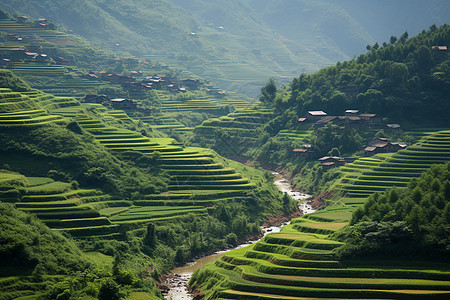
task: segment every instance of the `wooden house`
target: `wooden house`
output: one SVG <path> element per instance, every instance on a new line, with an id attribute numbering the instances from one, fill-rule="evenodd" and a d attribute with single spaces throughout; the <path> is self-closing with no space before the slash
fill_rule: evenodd
<path id="1" fill-rule="evenodd" d="M 308 122 L 315 122 L 319 120 L 323 117 L 327 116 L 327 114 L 325 112 L 321 111 L 308 111 L 308 112 L 301 117 L 302 118 L 306 118 L 304 119 Z M 300 122 L 300 119 L 299 120 Z"/>
<path id="2" fill-rule="evenodd" d="M 303 148 L 299 149 L 293 149 L 293 153 L 297 156 L 306 159 L 311 159 L 314 155 L 315 151 L 312 149 L 311 145 L 303 145 Z"/>
<path id="3" fill-rule="evenodd" d="M 17 21 L 20 23 L 26 23 L 29 19 L 29 17 L 25 16 L 19 16 L 18 18 L 17 16 Z"/>
<path id="4" fill-rule="evenodd" d="M 111 99 L 111 104 L 114 109 L 121 110 L 135 110 L 137 107 L 137 103 L 130 99 L 121 98 Z"/>
<path id="5" fill-rule="evenodd" d="M 326 170 L 336 167 L 343 166 L 345 165 L 346 161 L 342 158 L 334 156 L 326 156 L 319 159 L 319 161 L 323 169 Z"/>
<path id="6" fill-rule="evenodd" d="M 364 150 L 366 156 L 372 156 L 378 153 L 391 153 L 396 152 L 407 147 L 406 143 L 400 142 L 390 142 L 388 139 L 384 138 L 378 138 L 369 142 L 367 148 L 366 146 Z"/>
<path id="7" fill-rule="evenodd" d="M 382 123 L 382 121 L 381 117 L 380 117 L 375 114 L 360 114 L 359 117 L 364 121 L 371 125 L 378 125 Z"/>

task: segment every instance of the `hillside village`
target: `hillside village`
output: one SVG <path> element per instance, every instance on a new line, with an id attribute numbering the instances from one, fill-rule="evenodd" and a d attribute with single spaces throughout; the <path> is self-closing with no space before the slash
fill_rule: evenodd
<path id="1" fill-rule="evenodd" d="M 113 84 L 120 85 L 124 91 L 136 97 L 144 95 L 146 91 L 157 90 L 167 91 L 173 94 L 202 90 L 208 95 L 221 98 L 228 96 L 226 92 L 196 77 L 176 74 L 167 65 L 159 63 L 153 65 L 148 61 L 135 58 L 111 57 L 104 60 L 98 68 L 110 67 L 110 71 L 101 69 L 87 71 L 80 68 L 73 68 L 77 59 L 69 55 L 64 55 L 59 48 L 34 33 L 32 29 L 43 30 L 40 35 L 48 37 L 58 43 L 65 43 L 63 36 L 60 42 L 53 36 L 56 25 L 43 18 L 33 20 L 26 16 L 19 16 L 15 20 L 22 28 L 9 23 L 5 25 L 8 30 L 2 37 L 5 44 L 0 50 L 0 68 L 13 69 L 26 65 L 40 67 L 48 66 L 52 68 L 60 66 L 69 68 L 71 72 L 65 75 L 66 80 L 71 79 L 75 82 L 85 80 L 100 84 Z M 126 69 L 121 72 L 111 72 L 111 69 Z M 151 74 L 152 69 L 159 69 L 161 72 Z"/>
<path id="2" fill-rule="evenodd" d="M 329 116 L 325 111 L 309 111 L 297 120 L 299 124 L 308 126 L 312 125 L 314 130 L 326 126 L 330 124 L 339 126 L 339 130 L 343 130 L 345 126 L 361 131 L 370 131 L 375 132 L 382 130 L 388 133 L 392 133 L 400 130 L 400 124 L 386 124 L 378 114 L 362 113 L 355 109 L 347 109 L 343 115 L 339 116 Z M 369 141 L 363 147 L 365 156 L 372 156 L 379 153 L 393 153 L 406 148 L 407 145 L 403 142 L 392 142 L 387 138 L 376 138 Z M 324 171 L 332 168 L 342 166 L 355 160 L 354 158 L 346 159 L 335 156 L 325 156 L 318 159 Z M 317 155 L 311 144 L 304 144 L 302 148 L 297 148 L 292 150 L 295 156 L 309 160 L 317 158 Z"/>

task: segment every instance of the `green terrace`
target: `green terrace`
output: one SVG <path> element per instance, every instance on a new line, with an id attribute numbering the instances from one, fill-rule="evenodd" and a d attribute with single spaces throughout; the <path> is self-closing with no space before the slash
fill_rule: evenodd
<path id="1" fill-rule="evenodd" d="M 214 152 L 201 148 L 186 148 L 172 138 L 148 138 L 138 132 L 113 126 L 121 124 L 134 124 L 138 122 L 121 110 L 108 110 L 100 104 L 80 103 L 72 97 L 57 97 L 35 90 L 22 94 L 12 92 L 8 89 L 0 89 L 0 107 L 4 108 L 0 116 L 0 126 L 43 124 L 50 122 L 65 122 L 69 119 L 76 120 L 81 127 L 109 150 L 115 152 L 133 151 L 148 155 L 158 152 L 158 165 L 171 176 L 167 192 L 162 194 L 146 195 L 140 199 L 131 200 L 114 199 L 98 190 L 73 189 L 68 183 L 59 182 L 43 177 L 29 177 L 7 174 L 0 176 L 0 184 L 4 180 L 11 183 L 0 191 L 2 201 L 14 202 L 19 209 L 35 214 L 54 230 L 63 230 L 80 237 L 105 236 L 113 236 L 118 234 L 126 224 L 170 220 L 189 214 L 206 215 L 209 207 L 218 201 L 248 201 L 247 191 L 256 186 L 250 180 L 219 162 Z M 96 111 L 94 117 L 87 111 Z M 46 110 L 53 112 L 51 116 Z"/>
<path id="2" fill-rule="evenodd" d="M 7 126 L 36 126 L 45 125 L 51 123 L 66 123 L 65 119 L 58 115 L 52 115 L 45 111 L 39 103 L 39 99 L 34 99 L 28 96 L 13 92 L 9 89 L 4 89 L 0 89 L 0 127 Z M 61 100 L 61 102 L 66 102 L 66 100 Z"/>
<path id="3" fill-rule="evenodd" d="M 247 247 L 225 253 L 215 262 L 196 272 L 190 282 L 191 287 L 201 287 L 207 299 L 315 299 L 322 298 L 345 299 L 447 299 L 450 295 L 450 272 L 444 263 L 427 263 L 427 267 L 401 260 L 379 262 L 339 260 L 335 251 L 344 244 L 333 239 L 333 234 L 348 224 L 355 210 L 366 202 L 367 196 L 378 191 L 383 191 L 392 186 L 404 187 L 412 178 L 417 177 L 434 163 L 443 163 L 449 160 L 450 150 L 450 129 L 425 136 L 416 144 L 394 154 L 381 154 L 368 158 L 361 158 L 341 168 L 344 173 L 343 179 L 329 190 L 337 189 L 343 191 L 347 196 L 336 200 L 329 200 L 329 204 L 325 209 L 294 219 L 279 232 L 267 235 L 262 240 Z M 220 285 L 215 284 L 220 281 Z"/>
<path id="4" fill-rule="evenodd" d="M 138 222 L 146 222 L 150 220 L 157 220 L 172 219 L 187 213 L 203 214 L 208 212 L 203 207 L 217 201 L 226 201 L 240 197 L 246 197 L 246 191 L 256 186 L 247 179 L 243 177 L 233 169 L 224 167 L 222 163 L 218 163 L 213 152 L 200 148 L 184 148 L 174 140 L 170 138 L 148 138 L 137 132 L 111 126 L 98 119 L 94 119 L 82 114 L 79 110 L 76 119 L 80 126 L 95 137 L 101 144 L 112 151 L 135 151 L 145 154 L 159 153 L 159 166 L 171 175 L 171 180 L 169 184 L 169 189 L 165 194 L 157 195 L 147 195 L 144 199 L 134 200 L 132 208 L 128 209 L 128 204 L 121 206 L 110 220 L 114 224 Z M 122 120 L 133 120 L 125 114 L 115 111 L 105 111 L 109 115 Z M 148 207 L 141 210 L 133 208 Z M 174 210 L 171 206 L 176 206 L 179 208 Z M 202 207 L 192 207 L 197 205 Z"/>
<path id="5" fill-rule="evenodd" d="M 388 187 L 394 186 L 401 187 L 405 187 L 412 177 L 417 177 L 433 164 L 440 163 L 444 163 L 450 159 L 450 131 L 440 131 L 424 137 L 417 143 L 405 149 L 393 154 L 380 154 L 370 158 L 361 158 L 352 163 L 340 169 L 345 172 L 342 180 L 336 187 L 346 193 L 348 197 L 365 197 L 375 192 L 384 190 Z"/>
<path id="6" fill-rule="evenodd" d="M 98 190 L 74 189 L 71 184 L 57 181 L 44 177 L 27 177 L 15 174 L 0 172 L 0 181 L 2 188 L 0 195 L 0 201 L 13 202 L 18 209 L 34 214 L 44 221 L 47 225 L 56 230 L 63 230 L 68 231 L 75 235 L 110 234 L 116 231 L 117 225 L 112 224 L 106 217 L 102 217 L 96 209 L 97 205 L 106 205 L 111 198 Z M 23 180 L 21 185 L 15 185 L 11 184 L 11 180 L 17 180 L 18 177 Z M 9 184 L 5 184 L 5 180 L 9 180 Z"/>
<path id="7" fill-rule="evenodd" d="M 23 59 L 13 62 L 9 68 L 14 71 L 17 75 L 27 77 L 27 76 L 47 78 L 51 79 L 52 84 L 38 83 L 35 87 L 57 96 L 75 96 L 80 97 L 84 96 L 87 92 L 104 84 L 98 81 L 92 81 L 84 78 L 72 77 L 73 73 L 77 68 L 63 65 L 59 65 L 49 60 L 39 61 L 35 59 Z M 19 23 L 14 20 L 3 20 L 0 20 L 0 30 L 8 34 L 22 37 L 23 40 L 6 41 L 0 43 L 0 51 L 8 51 L 13 48 L 21 48 L 30 43 L 24 41 L 28 39 L 33 39 L 33 43 L 40 45 L 43 49 L 44 53 L 53 53 L 62 49 L 70 52 L 75 51 L 87 52 L 88 47 L 84 42 L 72 35 L 57 31 L 34 27 L 33 24 L 23 23 Z M 106 58 L 106 54 L 96 50 L 97 57 Z M 29 82 L 33 83 L 33 79 Z"/>
<path id="8" fill-rule="evenodd" d="M 227 135 L 232 137 L 237 136 L 241 136 L 249 138 L 254 138 L 256 136 L 256 131 L 264 126 L 267 122 L 273 118 L 274 114 L 272 110 L 271 110 L 261 106 L 250 109 L 237 110 L 223 117 L 210 119 L 205 121 L 194 129 L 194 133 L 208 139 L 214 139 L 216 129 L 220 130 Z"/>
<path id="9" fill-rule="evenodd" d="M 286 138 L 294 140 L 298 142 L 304 142 L 304 140 L 310 136 L 312 132 L 312 130 L 290 130 L 286 129 L 284 130 L 280 130 L 280 131 L 277 136 L 282 137 L 286 137 Z"/>

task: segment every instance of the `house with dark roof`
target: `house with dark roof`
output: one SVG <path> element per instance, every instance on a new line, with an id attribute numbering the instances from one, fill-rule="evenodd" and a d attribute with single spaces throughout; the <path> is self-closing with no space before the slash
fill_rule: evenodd
<path id="1" fill-rule="evenodd" d="M 368 124 L 373 125 L 377 125 L 382 123 L 382 118 L 375 114 L 360 114 L 359 116 L 361 119 L 362 120 L 367 122 Z"/>
<path id="2" fill-rule="evenodd" d="M 441 51 L 447 51 L 447 46 L 445 45 L 438 46 L 436 45 L 437 46 L 432 46 L 432 50 Z"/>
<path id="3" fill-rule="evenodd" d="M 303 145 L 303 148 L 293 149 L 293 152 L 296 156 L 307 159 L 311 159 L 314 155 L 315 151 L 313 150 L 311 145 Z"/>
<path id="4" fill-rule="evenodd" d="M 25 16 L 19 16 L 18 18 L 17 16 L 17 21 L 20 23 L 24 23 L 28 21 L 29 19 L 29 17 Z"/>
<path id="5" fill-rule="evenodd" d="M 137 107 L 137 103 L 130 99 L 121 98 L 111 99 L 111 104 L 114 109 L 121 110 L 135 110 Z"/>
<path id="6" fill-rule="evenodd" d="M 314 123 L 314 127 L 321 127 L 326 125 L 331 122 L 332 123 L 336 120 L 340 119 L 339 118 L 338 116 L 326 116 L 322 117 Z"/>
<path id="7" fill-rule="evenodd" d="M 338 157 L 334 156 L 325 156 L 321 158 L 320 157 L 319 162 L 320 162 L 323 169 L 323 170 L 327 170 L 335 167 L 344 166 L 346 162 L 343 158 Z"/>
<path id="8" fill-rule="evenodd" d="M 396 131 L 400 130 L 400 127 L 402 127 L 398 124 L 386 124 L 386 129 L 389 131 Z"/>
<path id="9" fill-rule="evenodd" d="M 396 152 L 403 149 L 407 147 L 406 143 L 400 142 L 390 142 L 388 139 L 384 138 L 378 138 L 368 142 L 368 146 L 364 148 L 365 154 L 367 156 L 372 156 L 379 153 L 391 153 Z"/>
<path id="10" fill-rule="evenodd" d="M 311 122 L 313 123 L 319 120 L 323 117 L 328 116 L 326 115 L 328 114 L 323 111 L 309 111 L 297 120 L 300 122 Z"/>

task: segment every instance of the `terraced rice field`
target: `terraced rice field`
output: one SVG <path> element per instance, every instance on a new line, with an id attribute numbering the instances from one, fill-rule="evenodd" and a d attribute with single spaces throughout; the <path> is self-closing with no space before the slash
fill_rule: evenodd
<path id="1" fill-rule="evenodd" d="M 0 201 L 14 202 L 17 208 L 23 211 L 35 214 L 49 226 L 54 229 L 68 231 L 76 235 L 108 234 L 114 232 L 118 225 L 112 224 L 106 217 L 102 217 L 95 208 L 97 203 L 102 202 L 105 206 L 110 197 L 97 190 L 73 189 L 70 183 L 58 182 L 46 177 L 28 177 L 7 173 L 0 173 L 0 181 L 2 184 L 2 189 L 0 196 Z M 22 179 L 22 184 L 18 189 L 18 185 L 8 184 L 7 180 L 10 181 Z M 20 202 L 16 202 L 18 198 Z"/>
<path id="2" fill-rule="evenodd" d="M 0 88 L 0 127 L 11 126 L 39 126 L 51 123 L 65 123 L 65 119 L 58 115 L 51 115 L 38 104 L 39 100 L 31 98 L 30 97 L 16 92 L 12 92 L 10 89 L 4 88 Z"/>
<path id="3" fill-rule="evenodd" d="M 310 130 L 280 130 L 280 132 L 278 134 L 279 137 L 285 137 L 296 141 L 301 143 L 305 141 L 311 134 L 314 131 Z"/>
<path id="4" fill-rule="evenodd" d="M 346 192 L 347 196 L 351 198 L 364 198 L 377 191 L 382 191 L 391 186 L 405 187 L 412 177 L 417 177 L 424 171 L 434 164 L 444 163 L 450 159 L 450 130 L 438 132 L 424 137 L 417 143 L 405 149 L 393 154 L 381 154 L 368 158 L 362 158 L 357 160 L 353 163 L 341 168 L 346 174 L 336 187 Z"/>
<path id="5" fill-rule="evenodd" d="M 191 285 L 202 284 L 208 299 L 316 299 L 320 298 L 349 299 L 448 299 L 450 295 L 450 271 L 446 262 L 427 264 L 425 268 L 411 261 L 359 262 L 355 264 L 350 261 L 338 261 L 335 250 L 343 244 L 332 239 L 332 234 L 347 225 L 356 207 L 363 205 L 369 195 L 378 191 L 383 191 L 392 186 L 405 186 L 411 178 L 417 177 L 434 163 L 444 163 L 450 159 L 450 129 L 425 136 L 420 142 L 394 154 L 383 154 L 368 158 L 362 158 L 341 168 L 345 170 L 345 177 L 335 188 L 340 189 L 348 195 L 323 210 L 294 219 L 279 232 L 268 235 L 262 240 L 245 248 L 228 252 L 213 264 L 208 265 L 192 278 Z M 220 281 L 214 290 L 210 288 Z"/>
<path id="6" fill-rule="evenodd" d="M 72 77 L 72 72 L 77 68 L 56 64 L 49 61 L 37 61 L 34 59 L 24 59 L 26 60 L 16 61 L 12 64 L 10 69 L 20 76 L 33 76 L 46 77 L 57 81 L 57 84 L 33 86 L 46 92 L 57 96 L 72 97 L 83 97 L 88 91 L 105 84 L 98 81 L 92 81 L 84 78 Z M 30 43 L 24 41 L 31 38 L 34 44 L 39 44 L 43 49 L 44 53 L 53 53 L 64 48 L 73 51 L 86 51 L 86 45 L 78 39 L 73 36 L 55 30 L 51 30 L 35 27 L 30 24 L 19 23 L 13 20 L 3 20 L 0 20 L 0 30 L 6 32 L 11 35 L 22 37 L 23 40 L 0 42 L 0 51 L 6 51 L 13 48 L 22 48 Z M 104 54 L 97 50 L 96 55 L 102 57 Z"/>
<path id="7" fill-rule="evenodd" d="M 255 187 L 253 183 L 231 168 L 219 163 L 214 152 L 200 148 L 185 148 L 172 138 L 148 138 L 137 132 L 112 126 L 107 124 L 133 124 L 137 121 L 129 117 L 124 111 L 108 110 L 101 105 L 91 104 L 81 104 L 73 98 L 65 97 L 56 97 L 35 90 L 24 95 L 12 92 L 8 89 L 0 89 L 0 126 L 9 126 L 42 125 L 51 122 L 65 122 L 69 119 L 75 119 L 82 128 L 91 134 L 104 146 L 112 152 L 134 151 L 149 155 L 158 152 L 160 167 L 171 175 L 168 192 L 161 194 L 147 195 L 134 201 L 112 198 L 96 190 L 73 190 L 68 183 L 55 182 L 48 178 L 27 178 L 19 191 L 15 189 L 2 190 L 0 197 L 6 201 L 13 197 L 20 200 L 16 205 L 19 209 L 34 213 L 53 229 L 67 231 L 76 236 L 114 235 L 119 231 L 121 226 L 131 223 L 153 222 L 173 219 L 188 214 L 204 215 L 208 213 L 208 207 L 217 202 L 247 198 L 247 191 Z M 93 109 L 102 117 L 91 118 L 85 111 Z M 4 180 L 24 180 L 22 176 L 13 176 L 7 175 Z"/>
<path id="8" fill-rule="evenodd" d="M 212 145 L 218 140 L 225 140 L 225 142 L 236 138 L 237 137 L 241 138 L 239 146 L 233 145 L 234 149 L 240 148 L 244 149 L 256 142 L 256 137 L 260 135 L 259 131 L 275 116 L 273 110 L 260 106 L 252 108 L 239 110 L 237 110 L 223 117 L 210 119 L 205 121 L 194 129 L 194 133 L 203 139 L 205 139 Z"/>
<path id="9" fill-rule="evenodd" d="M 82 128 L 93 135 L 101 144 L 112 151 L 120 152 L 127 151 L 135 151 L 145 154 L 150 154 L 158 152 L 160 157 L 159 161 L 160 167 L 171 175 L 171 180 L 169 184 L 169 189 L 165 194 L 146 195 L 143 199 L 135 200 L 131 203 L 123 202 L 123 204 L 100 211 L 102 215 L 107 216 L 113 224 L 119 224 L 154 221 L 172 219 L 189 213 L 200 214 L 208 213 L 206 207 L 217 201 L 226 201 L 238 197 L 245 197 L 246 191 L 254 187 L 254 184 L 232 169 L 224 167 L 222 163 L 218 163 L 213 152 L 200 148 L 185 148 L 173 139 L 169 138 L 148 138 L 137 132 L 108 125 L 101 120 L 91 118 L 83 113 L 83 107 L 92 105 L 83 104 L 79 107 L 62 108 L 55 111 L 67 117 L 71 116 L 75 118 Z M 104 121 L 107 116 L 123 122 L 135 122 L 127 114 L 122 111 L 103 110 Z"/>

